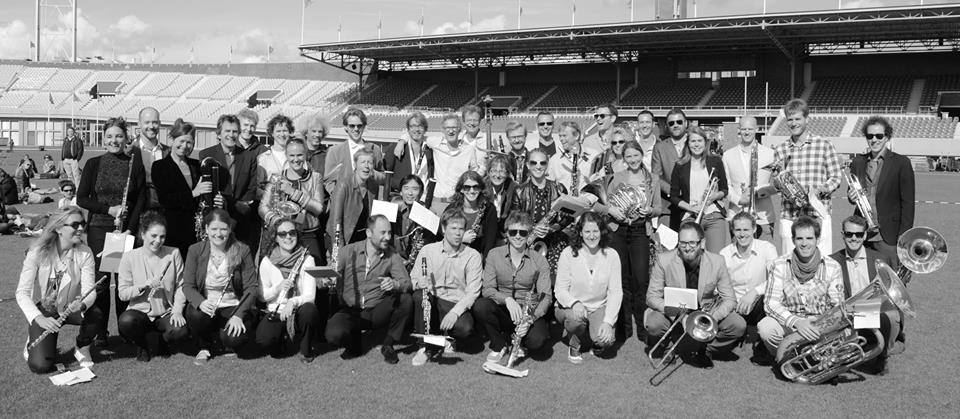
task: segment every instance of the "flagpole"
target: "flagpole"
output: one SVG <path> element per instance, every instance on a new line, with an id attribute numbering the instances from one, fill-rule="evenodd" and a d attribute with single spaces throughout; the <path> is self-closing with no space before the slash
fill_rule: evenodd
<path id="1" fill-rule="evenodd" d="M 300 44 L 303 45 L 304 43 L 305 19 L 305 12 L 307 1 L 308 0 L 302 0 L 301 3 L 301 19 Z"/>
<path id="2" fill-rule="evenodd" d="M 518 9 L 517 24 L 517 29 L 519 30 L 521 26 L 521 21 L 522 11 L 521 0 L 517 0 Z"/>
<path id="3" fill-rule="evenodd" d="M 378 11 L 378 35 L 377 40 L 381 39 L 382 35 L 382 12 Z"/>
<path id="4" fill-rule="evenodd" d="M 338 27 L 337 36 L 338 42 L 341 42 L 342 24 L 342 16 L 339 16 L 338 19 Z"/>
<path id="5" fill-rule="evenodd" d="M 420 25 L 420 36 L 423 37 L 424 35 L 424 10 L 425 9 L 421 8 Z"/>
<path id="6" fill-rule="evenodd" d="M 468 2 L 468 21 L 467 32 L 471 32 L 472 30 L 472 3 Z"/>
<path id="7" fill-rule="evenodd" d="M 575 26 L 575 21 L 576 5 L 576 1 L 574 0 L 572 2 L 572 17 L 571 26 Z"/>

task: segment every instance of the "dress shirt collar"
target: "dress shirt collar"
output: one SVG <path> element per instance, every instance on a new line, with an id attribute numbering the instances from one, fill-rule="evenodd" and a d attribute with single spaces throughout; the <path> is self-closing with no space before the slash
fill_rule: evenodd
<path id="1" fill-rule="evenodd" d="M 150 145 L 150 142 L 145 138 L 141 136 L 138 142 L 140 148 L 151 153 L 155 153 L 159 149 L 161 149 L 161 145 L 158 139 L 156 145 Z"/>
<path id="2" fill-rule="evenodd" d="M 222 149 L 225 156 L 232 156 L 236 154 L 237 150 L 237 146 L 235 146 L 231 149 L 232 148 L 228 147 L 221 142 L 220 144 Z"/>
<path id="3" fill-rule="evenodd" d="M 678 139 L 675 139 L 671 137 L 671 141 L 673 146 L 676 147 L 685 143 L 687 139 L 687 135 L 685 133 L 683 136 Z"/>
<path id="4" fill-rule="evenodd" d="M 868 157 L 869 160 L 881 160 L 881 161 L 885 159 L 885 154 L 887 153 L 888 147 L 884 147 L 876 157 L 872 157 L 872 153 L 868 153 L 867 157 Z"/>
<path id="5" fill-rule="evenodd" d="M 507 245 L 507 250 L 504 254 L 505 259 L 512 264 L 511 255 L 511 251 L 512 247 L 508 244 Z M 532 251 L 529 246 L 528 246 L 521 255 L 522 260 L 523 259 L 529 259 L 531 256 L 531 251 Z"/>
<path id="6" fill-rule="evenodd" d="M 349 147 L 349 150 L 353 153 L 362 149 L 365 148 L 366 144 L 362 137 L 359 141 L 355 142 L 352 140 L 348 140 L 347 143 Z"/>
<path id="7" fill-rule="evenodd" d="M 795 140 L 791 137 L 788 143 L 790 147 L 801 147 L 805 144 L 809 144 L 812 142 L 813 136 L 808 129 L 802 134 L 800 140 Z"/>
<path id="8" fill-rule="evenodd" d="M 449 253 L 453 257 L 458 257 L 463 251 L 466 246 L 462 243 L 458 248 L 452 251 L 447 251 L 447 243 L 445 239 L 440 242 L 440 250 L 441 254 L 445 254 Z"/>
<path id="9" fill-rule="evenodd" d="M 732 256 L 742 259 L 746 260 L 755 255 L 759 254 L 756 248 L 756 239 L 753 239 L 751 243 L 747 250 L 746 254 L 741 254 L 740 250 L 736 243 L 733 243 L 733 247 L 734 251 L 732 252 Z"/>
<path id="10" fill-rule="evenodd" d="M 844 250 L 844 254 L 846 261 L 851 262 L 855 262 L 866 259 L 866 254 L 865 249 L 862 245 L 858 252 L 854 256 L 850 256 L 847 249 Z"/>

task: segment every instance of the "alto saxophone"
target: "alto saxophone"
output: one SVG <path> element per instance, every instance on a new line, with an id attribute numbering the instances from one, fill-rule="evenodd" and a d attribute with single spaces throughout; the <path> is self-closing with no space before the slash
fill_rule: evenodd
<path id="1" fill-rule="evenodd" d="M 852 168 L 848 161 L 843 172 L 846 181 L 852 193 L 856 197 L 854 203 L 861 214 L 867 221 L 869 231 L 874 231 L 878 229 L 878 223 L 868 196 L 867 192 L 859 181 L 856 175 L 852 174 Z"/>
<path id="2" fill-rule="evenodd" d="M 527 296 L 525 303 L 522 309 L 522 314 L 520 319 L 511 338 L 511 350 L 506 365 L 507 368 L 512 368 L 520 356 L 522 345 L 522 340 L 525 336 L 536 319 L 534 319 L 534 313 L 544 293 L 536 293 L 531 289 Z"/>

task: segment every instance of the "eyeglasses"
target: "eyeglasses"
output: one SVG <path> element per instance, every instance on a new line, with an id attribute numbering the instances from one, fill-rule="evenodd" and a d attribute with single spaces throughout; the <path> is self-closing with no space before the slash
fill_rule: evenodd
<path id="1" fill-rule="evenodd" d="M 475 184 L 471 185 L 463 185 L 461 188 L 462 191 L 479 191 L 483 189 L 484 188 L 480 185 Z"/>
<path id="2" fill-rule="evenodd" d="M 866 233 L 864 232 L 849 232 L 845 231 L 842 233 L 845 238 L 851 238 L 855 237 L 858 238 L 862 238 L 864 237 Z"/>
<path id="3" fill-rule="evenodd" d="M 77 230 L 82 227 L 85 228 L 88 224 L 84 221 L 79 221 L 70 223 L 65 223 L 62 225 L 66 227 L 68 226 L 75 230 Z"/>
<path id="4" fill-rule="evenodd" d="M 554 124 L 554 122 L 538 122 L 537 126 L 553 126 Z"/>
<path id="5" fill-rule="evenodd" d="M 506 175 L 507 173 L 506 171 L 501 169 L 502 170 L 490 170 L 487 172 L 489 176 L 490 175 Z"/>
<path id="6" fill-rule="evenodd" d="M 545 166 L 547 165 L 547 161 L 528 161 L 527 165 L 528 164 L 530 166 Z"/>
<path id="7" fill-rule="evenodd" d="M 296 237 L 296 230 L 288 230 L 286 231 L 277 231 L 275 235 L 279 238 Z"/>
<path id="8" fill-rule="evenodd" d="M 699 245 L 700 241 L 702 240 L 698 240 L 696 241 L 680 241 L 679 244 L 680 246 L 689 247 L 693 247 Z"/>
<path id="9" fill-rule="evenodd" d="M 350 129 L 360 129 L 364 128 L 365 125 L 363 124 L 349 124 L 346 126 Z"/>
<path id="10" fill-rule="evenodd" d="M 683 120 L 675 120 L 671 121 L 667 121 L 667 124 L 670 126 L 679 125 L 683 125 L 685 121 Z"/>
<path id="11" fill-rule="evenodd" d="M 868 140 L 876 139 L 878 140 L 882 140 L 885 138 L 885 134 L 881 134 L 866 134 L 865 137 Z"/>
<path id="12" fill-rule="evenodd" d="M 599 114 L 595 114 L 592 116 L 596 119 L 604 119 L 612 115 L 608 114 L 603 114 L 597 113 Z"/>
<path id="13" fill-rule="evenodd" d="M 513 237 L 515 236 L 526 237 L 529 235 L 529 231 L 525 229 L 508 229 L 507 232 L 509 236 Z"/>

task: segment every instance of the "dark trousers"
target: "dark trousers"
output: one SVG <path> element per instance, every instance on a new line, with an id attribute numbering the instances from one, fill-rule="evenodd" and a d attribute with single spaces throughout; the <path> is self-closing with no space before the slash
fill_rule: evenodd
<path id="1" fill-rule="evenodd" d="M 751 326 L 756 327 L 759 322 L 762 318 L 766 316 L 763 306 L 763 296 L 759 296 L 761 297 L 757 298 L 750 312 L 746 316 L 742 316 L 745 321 L 747 326 Z"/>
<path id="2" fill-rule="evenodd" d="M 53 371 L 58 353 L 57 346 L 58 333 L 53 333 L 46 336 L 39 344 L 28 351 L 27 365 L 33 373 L 41 374 Z M 95 305 L 88 308 L 80 320 L 76 315 L 68 317 L 65 324 L 79 325 L 80 329 L 76 341 L 76 347 L 85 347 L 90 345 L 97 334 L 100 320 L 104 316 L 98 307 Z M 28 327 L 29 342 L 32 342 L 46 330 L 42 328 L 32 321 Z M 42 316 L 57 318 L 56 314 L 47 313 L 38 303 Z"/>
<path id="3" fill-rule="evenodd" d="M 441 299 L 434 296 L 430 298 L 431 305 L 430 320 L 430 328 L 435 334 L 440 332 L 439 326 L 442 320 L 456 304 L 456 303 Z M 459 316 L 453 327 L 449 332 L 450 336 L 458 340 L 467 338 L 473 333 L 474 325 L 474 321 L 473 317 L 469 311 L 466 311 Z M 424 320 L 423 305 L 423 290 L 416 290 L 413 295 L 414 327 L 416 333 L 427 333 Z"/>
<path id="4" fill-rule="evenodd" d="M 323 231 L 321 228 L 316 230 L 302 233 L 301 237 L 301 241 L 307 249 L 309 253 L 314 259 L 315 264 L 318 266 L 324 266 L 327 264 L 326 259 L 326 246 L 324 240 Z"/>
<path id="5" fill-rule="evenodd" d="M 744 335 L 746 328 L 746 322 L 737 312 L 732 312 L 717 323 L 717 332 L 715 338 L 709 342 L 704 343 L 696 341 L 683 332 L 683 324 L 676 325 L 667 341 L 674 341 L 674 336 L 682 340 L 677 348 L 678 354 L 701 351 L 705 349 L 713 353 L 732 351 L 738 340 Z M 647 313 L 646 326 L 650 344 L 657 342 L 666 332 L 674 320 L 674 316 L 668 317 L 664 313 L 650 309 Z"/>
<path id="6" fill-rule="evenodd" d="M 314 304 L 309 302 L 301 305 L 294 311 L 295 335 L 291 338 L 298 344 L 300 355 L 310 356 L 312 342 L 319 329 L 321 318 L 320 313 Z M 281 321 L 278 316 L 268 316 L 262 318 L 256 330 L 256 344 L 262 351 L 274 353 L 279 352 L 284 337 L 287 333 L 286 321 Z"/>
<path id="7" fill-rule="evenodd" d="M 242 319 L 246 332 L 234 337 L 228 335 L 226 328 L 227 322 L 232 316 L 236 307 L 226 307 L 217 309 L 212 318 L 191 304 L 187 306 L 184 313 L 188 328 L 195 339 L 199 350 L 209 350 L 212 346 L 212 333 L 218 330 L 221 343 L 227 348 L 235 350 L 245 344 L 248 339 L 248 334 L 253 332 L 257 323 L 258 316 L 254 310 L 247 310 Z"/>
<path id="8" fill-rule="evenodd" d="M 244 211 L 235 210 L 233 215 L 237 223 L 236 234 L 237 239 L 249 247 L 251 254 L 256 255 L 259 248 L 261 235 L 263 227 L 262 222 L 257 213 L 259 202 L 254 202 L 250 205 L 242 204 Z"/>
<path id="9" fill-rule="evenodd" d="M 516 327 L 506 306 L 498 304 L 491 299 L 481 297 L 476 300 L 471 310 L 477 321 L 483 325 L 490 339 L 490 350 L 499 351 L 505 347 L 507 343 L 505 335 L 509 336 L 514 332 Z M 549 330 L 546 319 L 540 318 L 534 321 L 523 338 L 522 343 L 524 347 L 531 351 L 536 351 L 542 348 L 547 342 L 549 338 Z"/>
<path id="10" fill-rule="evenodd" d="M 390 346 L 401 340 L 404 327 L 409 317 L 412 304 L 410 295 L 405 293 L 390 293 L 379 303 L 375 306 L 362 309 L 353 307 L 342 307 L 328 322 L 325 332 L 327 342 L 334 346 L 345 347 L 352 351 L 360 351 L 361 335 L 363 330 L 371 330 L 387 328 L 387 332 L 383 342 L 384 346 Z"/>
<path id="11" fill-rule="evenodd" d="M 123 312 L 118 319 L 118 329 L 121 336 L 132 341 L 141 349 L 147 350 L 149 348 L 148 341 L 148 336 L 154 337 L 158 335 L 162 336 L 163 340 L 168 343 L 181 341 L 186 339 L 189 333 L 187 326 L 175 327 L 170 322 L 170 314 L 165 315 L 151 320 L 147 314 L 140 311 L 131 309 Z"/>
<path id="12" fill-rule="evenodd" d="M 616 326 L 618 338 L 628 339 L 636 328 L 638 338 L 642 338 L 644 332 L 643 321 L 643 314 L 646 308 L 646 295 L 649 282 L 650 268 L 650 240 L 646 233 L 646 228 L 643 222 L 635 225 L 620 225 L 617 231 L 611 235 L 611 245 L 617 252 L 620 258 L 623 296 L 619 319 Z"/>
<path id="13" fill-rule="evenodd" d="M 115 283 L 115 278 L 111 278 L 97 288 L 95 304 L 103 314 L 99 319 L 97 336 L 105 339 L 108 334 L 108 328 L 111 299 L 111 284 Z M 87 231 L 87 243 L 94 255 L 101 253 L 104 247 L 106 234 L 113 231 L 114 227 L 107 227 L 90 225 Z M 129 303 L 121 300 L 116 292 L 113 298 L 116 317 L 118 318 L 126 309 Z M 98 279 L 103 275 L 114 275 L 108 273 L 100 272 L 101 257 L 95 257 L 95 264 L 96 278 Z"/>

